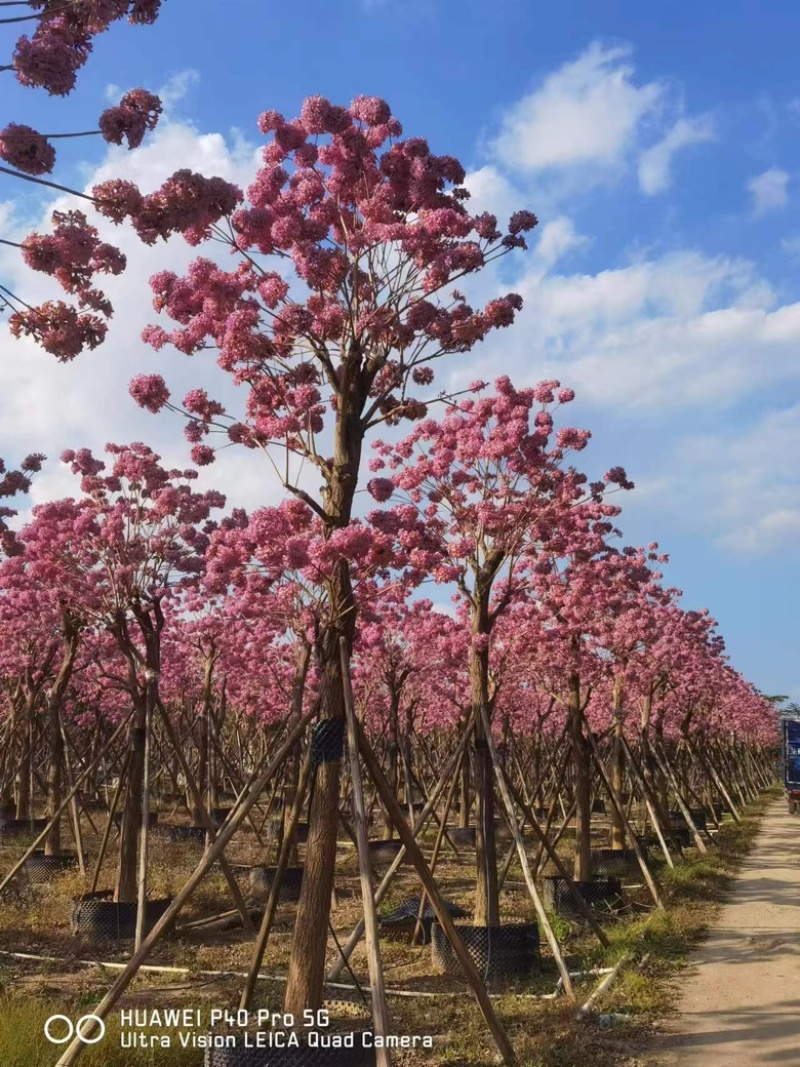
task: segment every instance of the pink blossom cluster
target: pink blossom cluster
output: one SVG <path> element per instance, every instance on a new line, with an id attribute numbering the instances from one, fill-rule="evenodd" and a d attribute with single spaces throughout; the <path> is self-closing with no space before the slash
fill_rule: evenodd
<path id="1" fill-rule="evenodd" d="M 158 15 L 162 0 L 72 0 L 68 4 L 57 0 L 30 0 L 30 6 L 42 12 L 36 29 L 31 37 L 23 35 L 17 41 L 13 57 L 13 65 L 18 81 L 24 85 L 42 88 L 51 95 L 67 95 L 73 90 L 78 72 L 86 62 L 92 50 L 94 36 L 105 31 L 114 22 L 126 17 L 133 23 L 153 23 Z"/>
<path id="2" fill-rule="evenodd" d="M 47 138 L 28 125 L 11 122 L 0 131 L 0 159 L 23 173 L 36 176 L 51 172 L 54 166 L 56 155 L 55 150 Z"/>

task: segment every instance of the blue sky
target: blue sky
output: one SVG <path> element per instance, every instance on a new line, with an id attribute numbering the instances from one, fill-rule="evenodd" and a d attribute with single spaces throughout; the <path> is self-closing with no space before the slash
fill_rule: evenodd
<path id="1" fill-rule="evenodd" d="M 626 465 L 638 489 L 625 497 L 622 525 L 632 544 L 657 539 L 672 556 L 667 580 L 684 589 L 686 606 L 708 606 L 719 621 L 734 664 L 764 690 L 800 696 L 800 665 L 797 649 L 800 417 L 800 86 L 796 58 L 800 13 L 786 4 L 674 5 L 657 20 L 642 3 L 533 5 L 529 0 L 461 0 L 302 0 L 277 6 L 257 0 L 166 0 L 163 15 L 152 28 L 119 28 L 99 39 L 78 91 L 66 101 L 49 101 L 6 80 L 2 120 L 25 121 L 47 132 L 91 127 L 106 100 L 135 85 L 168 89 L 169 114 L 146 148 L 131 155 L 95 141 L 67 142 L 57 177 L 83 185 L 122 172 L 150 186 L 184 165 L 247 181 L 259 141 L 254 118 L 269 106 L 294 116 L 305 96 L 318 92 L 345 104 L 357 93 L 383 95 L 410 134 L 427 136 L 435 150 L 462 158 L 477 204 L 505 213 L 522 206 L 535 209 L 542 223 L 529 253 L 482 282 L 486 292 L 517 287 L 527 302 L 518 326 L 452 372 L 454 381 L 506 371 L 519 383 L 554 375 L 579 392 L 570 419 L 593 430 L 590 463 Z M 144 251 L 122 236 L 131 269 L 112 285 L 118 312 L 107 347 L 65 368 L 0 333 L 0 454 L 8 457 L 39 447 L 55 458 L 63 447 L 144 438 L 177 459 L 182 449 L 178 425 L 137 412 L 127 395 L 127 379 L 143 368 L 195 385 L 199 371 L 144 350 L 136 338 L 149 313 L 145 278 L 162 264 L 180 270 L 192 254 L 183 246 Z M 52 203 L 8 180 L 0 192 L 5 232 L 23 232 Z M 240 457 L 219 470 L 232 497 L 251 505 L 264 499 L 264 472 L 243 469 Z M 51 295 L 4 250 L 0 270 L 25 295 Z M 67 491 L 69 482 L 54 462 L 36 488 L 38 498 Z"/>

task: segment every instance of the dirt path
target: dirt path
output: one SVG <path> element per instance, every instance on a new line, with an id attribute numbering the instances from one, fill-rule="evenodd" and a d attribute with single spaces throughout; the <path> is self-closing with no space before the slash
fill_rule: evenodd
<path id="1" fill-rule="evenodd" d="M 710 938 L 697 953 L 685 978 L 678 1016 L 655 1041 L 655 1053 L 645 1061 L 649 1067 L 793 1067 L 800 1064 L 800 818 L 789 816 L 783 799 L 769 807 L 753 849 L 745 863 Z"/>

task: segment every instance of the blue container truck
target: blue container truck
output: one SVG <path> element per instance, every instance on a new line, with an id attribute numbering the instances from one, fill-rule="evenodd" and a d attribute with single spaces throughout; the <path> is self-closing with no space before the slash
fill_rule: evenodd
<path id="1" fill-rule="evenodd" d="M 796 814 L 800 801 L 800 718 L 787 718 L 782 718 L 782 759 L 783 781 L 790 814 Z"/>

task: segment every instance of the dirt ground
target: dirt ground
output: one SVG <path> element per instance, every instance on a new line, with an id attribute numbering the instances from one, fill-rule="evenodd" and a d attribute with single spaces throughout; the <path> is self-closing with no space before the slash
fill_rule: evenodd
<path id="1" fill-rule="evenodd" d="M 769 806 L 754 845 L 707 940 L 693 957 L 691 970 L 683 976 L 678 1013 L 654 1039 L 653 1046 L 641 1060 L 641 1067 L 791 1067 L 800 1063 L 800 817 L 788 815 L 782 799 Z"/>

